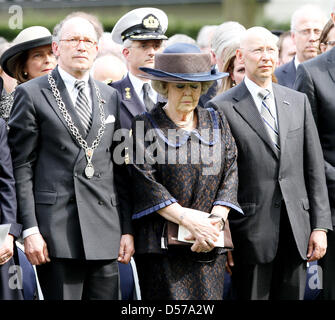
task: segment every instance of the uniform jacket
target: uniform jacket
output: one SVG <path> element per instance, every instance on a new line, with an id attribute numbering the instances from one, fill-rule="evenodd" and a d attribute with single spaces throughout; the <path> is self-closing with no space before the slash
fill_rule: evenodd
<path id="1" fill-rule="evenodd" d="M 294 57 L 291 61 L 279 67 L 275 70 L 275 75 L 277 79 L 279 84 L 285 86 L 289 88 L 293 88 L 296 77 L 296 69 L 294 61 L 296 61 Z"/>
<path id="2" fill-rule="evenodd" d="M 109 84 L 119 92 L 121 102 L 120 105 L 120 115 L 122 129 L 123 128 L 131 129 L 132 120 L 134 117 L 146 111 L 146 109 L 144 105 L 139 98 L 130 80 L 128 75 L 123 79 L 119 81 Z"/>

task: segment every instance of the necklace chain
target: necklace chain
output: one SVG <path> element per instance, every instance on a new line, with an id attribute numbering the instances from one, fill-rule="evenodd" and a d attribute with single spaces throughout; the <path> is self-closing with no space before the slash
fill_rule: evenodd
<path id="1" fill-rule="evenodd" d="M 97 137 L 93 142 L 91 147 L 89 147 L 86 141 L 82 136 L 79 131 L 79 130 L 75 125 L 61 97 L 59 90 L 56 85 L 55 81 L 51 74 L 48 74 L 48 81 L 52 90 L 53 94 L 55 98 L 60 111 L 63 116 L 65 121 L 71 132 L 73 136 L 84 150 L 86 154 L 89 149 L 92 152 L 97 148 L 100 142 L 105 130 L 105 115 L 101 96 L 100 91 L 94 82 L 96 93 L 98 98 L 100 115 L 101 125 L 98 131 Z"/>

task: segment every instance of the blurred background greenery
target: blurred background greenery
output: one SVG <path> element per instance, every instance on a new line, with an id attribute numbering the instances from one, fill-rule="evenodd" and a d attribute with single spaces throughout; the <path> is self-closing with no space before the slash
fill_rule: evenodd
<path id="1" fill-rule="evenodd" d="M 151 6 L 159 8 L 165 11 L 169 18 L 169 26 L 166 34 L 170 36 L 176 33 L 183 33 L 195 38 L 200 28 L 204 25 L 220 24 L 229 20 L 235 20 L 248 27 L 255 25 L 262 25 L 272 30 L 276 29 L 289 30 L 289 16 L 285 22 L 279 23 L 265 17 L 264 12 L 264 6 L 270 0 L 228 0 L 192 1 L 188 0 L 180 1 L 120 1 L 104 1 L 94 0 L 86 1 L 74 0 L 70 1 L 54 0 L 45 1 L 41 0 L 19 1 L 8 1 L 2 0 L 0 4 L 0 35 L 9 40 L 13 39 L 21 30 L 9 28 L 8 22 L 13 14 L 9 13 L 10 6 L 15 5 L 22 7 L 23 17 L 23 28 L 33 25 L 41 25 L 47 27 L 51 32 L 54 26 L 68 14 L 74 11 L 83 11 L 96 15 L 103 24 L 105 31 L 111 31 L 117 20 L 125 13 L 137 7 L 146 6 Z M 136 6 L 134 3 L 141 4 Z"/>

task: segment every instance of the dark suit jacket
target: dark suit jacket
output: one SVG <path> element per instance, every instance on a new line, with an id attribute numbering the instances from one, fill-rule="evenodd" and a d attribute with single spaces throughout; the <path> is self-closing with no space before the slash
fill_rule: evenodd
<path id="1" fill-rule="evenodd" d="M 146 108 L 137 95 L 135 90 L 130 80 L 128 74 L 125 78 L 119 81 L 111 83 L 110 86 L 116 89 L 119 93 L 121 102 L 120 105 L 120 116 L 121 124 L 122 128 L 130 129 L 131 127 L 132 119 L 139 114 L 146 112 Z"/>
<path id="2" fill-rule="evenodd" d="M 226 116 L 238 148 L 238 164 L 239 178 L 238 201 L 245 215 L 231 213 L 229 218 L 235 248 L 245 262 L 254 264 L 271 262 L 275 257 L 278 245 L 281 207 L 284 200 L 299 253 L 302 258 L 306 260 L 307 248 L 311 229 L 318 228 L 332 229 L 330 212 L 324 173 L 323 160 L 317 132 L 308 101 L 307 96 L 273 83 L 274 96 L 276 101 L 281 151 L 280 158 L 277 157 L 272 143 L 252 97 L 244 82 L 211 100 L 206 106 L 221 109 Z"/>
<path id="3" fill-rule="evenodd" d="M 324 157 L 325 161 L 325 169 L 331 207 L 332 209 L 332 217 L 333 225 L 335 225 L 335 125 L 334 121 L 335 117 L 335 101 L 334 97 L 335 85 L 335 50 L 333 49 L 327 52 L 303 63 L 298 67 L 295 88 L 297 90 L 306 93 L 309 99 L 316 124 L 318 129 Z"/>
<path id="4" fill-rule="evenodd" d="M 289 88 L 293 88 L 296 77 L 296 70 L 294 62 L 295 58 L 294 57 L 291 61 L 279 67 L 275 70 L 275 75 L 277 79 L 279 84 L 285 86 Z"/>
<path id="5" fill-rule="evenodd" d="M 9 140 L 12 151 L 15 178 L 17 183 L 18 207 L 18 215 L 25 229 L 37 226 L 47 243 L 50 255 L 59 258 L 85 258 L 90 260 L 103 259 L 116 259 L 118 254 L 121 233 L 131 233 L 130 217 L 131 213 L 128 209 L 127 190 L 128 186 L 123 185 L 123 176 L 127 171 L 121 166 L 116 166 L 112 159 L 114 147 L 113 134 L 120 127 L 119 118 L 119 102 L 117 92 L 103 83 L 94 81 L 101 93 L 106 118 L 110 115 L 115 116 L 115 121 L 107 124 L 99 146 L 94 152 L 92 161 L 96 172 L 91 180 L 85 177 L 84 170 L 87 163 L 84 151 L 73 137 L 59 109 L 48 82 L 46 75 L 32 80 L 17 87 L 10 122 Z M 63 100 L 76 126 L 83 136 L 83 128 L 64 84 L 56 68 L 52 73 Z M 100 124 L 100 117 L 96 93 L 93 87 L 92 93 L 93 111 L 93 124 L 85 139 L 90 147 L 97 135 Z M 93 86 L 93 80 L 89 79 L 89 85 Z"/>
<path id="6" fill-rule="evenodd" d="M 14 181 L 12 162 L 10 151 L 7 142 L 7 133 L 6 124 L 4 120 L 0 118 L 0 224 L 11 224 L 10 232 L 13 236 L 18 237 L 21 231 L 21 225 L 17 223 L 17 207 L 15 185 L 15 179 Z"/>
<path id="7" fill-rule="evenodd" d="M 214 82 L 212 85 L 205 94 L 201 95 L 198 104 L 199 106 L 204 107 L 207 102 L 211 99 L 214 98 L 217 92 L 218 88 L 218 83 L 219 82 L 215 81 Z"/>

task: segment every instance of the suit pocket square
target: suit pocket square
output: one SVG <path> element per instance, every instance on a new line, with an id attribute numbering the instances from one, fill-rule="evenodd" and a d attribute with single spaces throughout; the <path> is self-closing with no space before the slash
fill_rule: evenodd
<path id="1" fill-rule="evenodd" d="M 108 115 L 108 116 L 105 120 L 105 124 L 114 123 L 115 122 L 115 118 L 114 115 Z"/>

